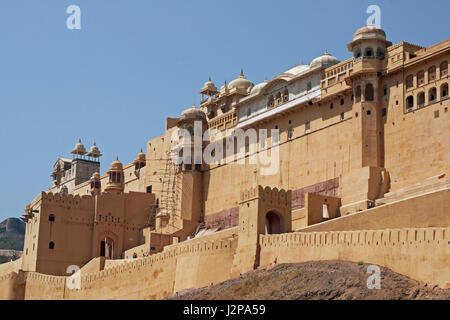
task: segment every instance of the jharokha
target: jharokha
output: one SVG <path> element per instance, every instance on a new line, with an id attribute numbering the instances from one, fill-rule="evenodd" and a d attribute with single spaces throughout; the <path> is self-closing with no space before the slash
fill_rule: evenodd
<path id="1" fill-rule="evenodd" d="M 101 150 L 94 144 L 88 153 L 81 141 L 73 149 L 71 159 L 59 157 L 52 170 L 52 189 L 41 193 L 25 208 L 26 235 L 22 258 L 0 266 L 0 299 L 160 299 L 186 288 L 197 288 L 218 283 L 257 268 L 269 268 L 281 263 L 321 260 L 361 261 L 381 265 L 420 281 L 445 288 L 450 286 L 450 170 L 449 82 L 450 38 L 426 48 L 406 42 L 393 44 L 387 40 L 385 32 L 372 25 L 357 30 L 347 47 L 352 56 L 343 62 L 326 52 L 306 65 L 297 65 L 269 80 L 254 85 L 243 73 L 218 89 L 210 78 L 201 89 L 200 108 L 193 107 L 183 111 L 179 117 L 166 118 L 165 133 L 147 142 L 146 153 L 141 151 L 133 162 L 125 165 L 116 159 L 105 174 L 99 175 Z M 207 163 L 191 157 L 192 162 L 175 163 L 171 157 L 179 145 L 175 138 L 179 130 L 194 132 L 195 127 L 202 134 L 209 129 L 225 132 L 267 129 L 268 134 L 256 142 L 246 139 L 244 145 L 226 143 L 225 139 L 235 139 L 232 135 L 216 141 L 213 163 Z M 250 157 L 278 148 L 277 170 L 262 175 L 265 164 L 261 161 L 251 162 Z M 243 161 L 227 161 L 240 155 Z M 225 153 L 231 144 L 235 150 Z M 204 141 L 200 148 L 207 148 L 208 144 Z"/>

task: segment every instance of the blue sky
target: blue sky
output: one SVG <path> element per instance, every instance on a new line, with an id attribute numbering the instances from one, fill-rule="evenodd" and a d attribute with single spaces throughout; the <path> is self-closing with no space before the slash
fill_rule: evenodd
<path id="1" fill-rule="evenodd" d="M 342 60 L 349 58 L 346 46 L 355 31 L 366 23 L 368 5 L 377 3 L 381 8 L 381 24 L 391 42 L 405 41 L 427 46 L 448 38 L 450 1 L 436 1 L 286 1 L 233 1 L 193 0 L 189 1 L 111 0 L 43 0 L 39 1 L 1 0 L 0 5 L 0 30 L 1 38 L 0 61 L 0 140 L 2 146 L 0 196 L 0 221 L 9 216 L 19 216 L 25 207 L 40 191 L 48 189 L 53 162 L 60 156 L 68 156 L 79 137 L 89 147 L 95 140 L 103 153 L 101 174 L 105 172 L 117 154 L 123 163 L 132 161 L 141 148 L 145 148 L 147 140 L 163 133 L 166 116 L 178 116 L 181 111 L 200 100 L 199 90 L 210 75 L 218 87 L 237 77 L 242 67 L 248 79 L 256 83 L 272 77 L 302 62 L 308 63 L 326 50 Z M 66 8 L 73 3 L 81 7 L 81 30 L 67 30 L 66 25 Z"/>

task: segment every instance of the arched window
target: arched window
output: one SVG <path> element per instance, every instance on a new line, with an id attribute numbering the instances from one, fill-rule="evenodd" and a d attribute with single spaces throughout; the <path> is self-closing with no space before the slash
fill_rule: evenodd
<path id="1" fill-rule="evenodd" d="M 248 108 L 247 111 L 247 116 L 248 118 L 251 114 L 251 108 Z"/>
<path id="2" fill-rule="evenodd" d="M 425 94 L 424 92 L 420 92 L 417 97 L 417 98 L 418 107 L 420 107 L 424 106 L 425 102 Z"/>
<path id="3" fill-rule="evenodd" d="M 435 66 L 431 66 L 428 70 L 428 81 L 432 81 L 436 79 L 436 68 Z"/>
<path id="4" fill-rule="evenodd" d="M 355 96 L 355 102 L 357 103 L 361 101 L 361 87 L 358 85 L 356 88 L 354 98 Z"/>
<path id="5" fill-rule="evenodd" d="M 414 100 L 413 96 L 408 96 L 406 100 L 406 108 L 409 109 L 413 108 L 414 106 Z"/>
<path id="6" fill-rule="evenodd" d="M 309 82 L 307 84 L 307 91 L 310 91 L 312 88 L 312 84 L 313 83 Z"/>
<path id="7" fill-rule="evenodd" d="M 440 64 L 440 76 L 441 78 L 447 76 L 448 72 L 448 63 L 449 62 L 445 61 Z"/>
<path id="8" fill-rule="evenodd" d="M 276 94 L 275 101 L 275 105 L 277 106 L 281 104 L 281 92 L 279 92 Z"/>
<path id="9" fill-rule="evenodd" d="M 378 59 L 384 59 L 385 57 L 384 49 L 381 48 L 377 48 L 377 50 L 376 55 Z"/>
<path id="10" fill-rule="evenodd" d="M 271 94 L 268 99 L 267 106 L 269 108 L 273 107 L 274 105 L 274 98 Z"/>
<path id="11" fill-rule="evenodd" d="M 50 214 L 48 219 L 50 222 L 54 222 L 55 221 L 55 217 L 54 214 Z"/>
<path id="12" fill-rule="evenodd" d="M 440 88 L 441 95 L 441 99 L 443 98 L 447 98 L 448 96 L 448 83 L 445 83 L 441 85 L 441 90 Z"/>
<path id="13" fill-rule="evenodd" d="M 283 93 L 283 102 L 287 102 L 289 99 L 289 94 L 287 89 L 285 89 Z"/>
<path id="14" fill-rule="evenodd" d="M 366 48 L 365 51 L 364 56 L 367 57 L 373 57 L 374 55 L 373 49 L 370 47 Z"/>
<path id="15" fill-rule="evenodd" d="M 374 99 L 374 89 L 372 84 L 371 83 L 367 83 L 369 84 L 366 84 L 364 95 L 365 95 L 365 101 L 373 101 Z"/>
<path id="16" fill-rule="evenodd" d="M 424 71 L 422 70 L 423 71 L 419 71 L 417 74 L 417 85 L 419 86 L 424 84 Z"/>
<path id="17" fill-rule="evenodd" d="M 55 246 L 54 242 L 52 241 L 50 242 L 49 243 L 49 249 L 52 249 L 53 250 Z"/>
<path id="18" fill-rule="evenodd" d="M 436 101 L 437 97 L 437 91 L 435 87 L 434 87 L 430 89 L 429 88 L 428 95 L 428 102 L 431 103 Z"/>
<path id="19" fill-rule="evenodd" d="M 121 183 L 121 173 L 119 172 L 111 172 L 110 177 L 110 182 L 113 183 Z"/>
<path id="20" fill-rule="evenodd" d="M 354 51 L 354 58 L 359 58 L 361 55 L 361 50 L 360 48 L 356 48 Z"/>
<path id="21" fill-rule="evenodd" d="M 406 78 L 406 89 L 409 89 L 413 87 L 413 75 L 408 75 Z"/>

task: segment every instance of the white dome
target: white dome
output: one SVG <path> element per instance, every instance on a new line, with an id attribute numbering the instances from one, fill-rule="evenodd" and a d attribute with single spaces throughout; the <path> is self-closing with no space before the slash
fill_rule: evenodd
<path id="1" fill-rule="evenodd" d="M 242 70 L 241 71 L 240 76 L 237 78 L 233 80 L 228 84 L 228 88 L 231 89 L 235 88 L 249 92 L 252 87 L 253 87 L 253 83 L 245 77 Z M 222 87 L 221 90 L 222 92 Z"/>
<path id="2" fill-rule="evenodd" d="M 310 67 L 313 68 L 318 67 L 316 66 L 321 66 L 325 68 L 327 68 L 336 64 L 340 62 L 337 58 L 331 55 L 329 55 L 326 51 L 326 53 L 316 58 L 311 62 Z"/>
<path id="3" fill-rule="evenodd" d="M 255 95 L 259 94 L 262 90 L 267 84 L 269 82 L 265 81 L 263 82 L 262 82 L 256 85 L 251 89 L 250 94 L 251 95 Z"/>
<path id="4" fill-rule="evenodd" d="M 292 68 L 285 72 L 287 73 L 294 74 L 292 75 L 297 75 L 309 69 L 309 66 L 307 65 L 299 65 Z"/>

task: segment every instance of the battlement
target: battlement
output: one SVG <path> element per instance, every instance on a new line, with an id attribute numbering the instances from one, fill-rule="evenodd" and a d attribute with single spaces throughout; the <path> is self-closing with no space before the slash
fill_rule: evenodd
<path id="1" fill-rule="evenodd" d="M 240 203 L 245 202 L 256 199 L 261 199 L 265 203 L 270 204 L 274 204 L 282 206 L 292 205 L 290 204 L 291 198 L 291 191 L 286 191 L 283 189 L 274 188 L 258 186 L 241 192 Z"/>
<path id="2" fill-rule="evenodd" d="M 61 276 L 57 276 L 49 275 L 33 272 L 26 272 L 25 275 L 25 280 L 30 283 L 35 282 L 37 282 L 41 284 L 44 284 L 55 287 L 59 287 L 64 286 L 64 285 L 66 281 L 67 277 Z"/>
<path id="3" fill-rule="evenodd" d="M 112 262 L 117 265 L 112 265 L 106 262 L 107 267 L 101 271 L 80 277 L 82 278 L 82 282 L 90 283 L 99 279 L 103 279 L 109 276 L 127 272 L 147 266 L 151 267 L 157 264 L 163 263 L 167 260 L 172 260 L 180 256 L 202 254 L 208 254 L 216 252 L 214 251 L 233 250 L 237 248 L 237 238 L 223 240 L 199 241 L 194 243 L 182 244 L 176 244 L 165 247 L 164 251 L 150 256 L 128 260 L 113 260 Z"/>
<path id="4" fill-rule="evenodd" d="M 52 192 L 47 193 L 43 192 L 41 193 L 42 197 L 42 201 L 45 201 L 49 203 L 54 203 L 68 205 L 77 207 L 78 206 L 82 205 L 83 202 L 88 202 L 93 201 L 94 197 L 90 195 L 79 196 L 81 195 L 63 194 L 57 193 L 53 194 Z"/>
<path id="5" fill-rule="evenodd" d="M 413 245 L 434 242 L 438 244 L 442 242 L 450 241 L 450 234 L 448 228 L 410 228 L 408 229 L 367 230 L 355 231 L 341 231 L 319 232 L 305 232 L 284 234 L 272 235 L 262 235 L 260 238 L 260 245 L 264 247 L 270 246 L 275 247 L 296 245 L 310 247 L 317 247 L 342 245 L 365 246 L 380 246 Z"/>
<path id="6" fill-rule="evenodd" d="M 301 262 L 323 260 L 331 260 L 362 261 L 388 267 L 395 271 L 420 281 L 446 287 L 450 278 L 449 262 L 450 234 L 449 228 L 416 228 L 373 230 L 314 232 L 307 232 L 272 235 L 264 235 L 260 236 L 261 256 L 261 267 L 270 267 L 278 263 Z"/>

